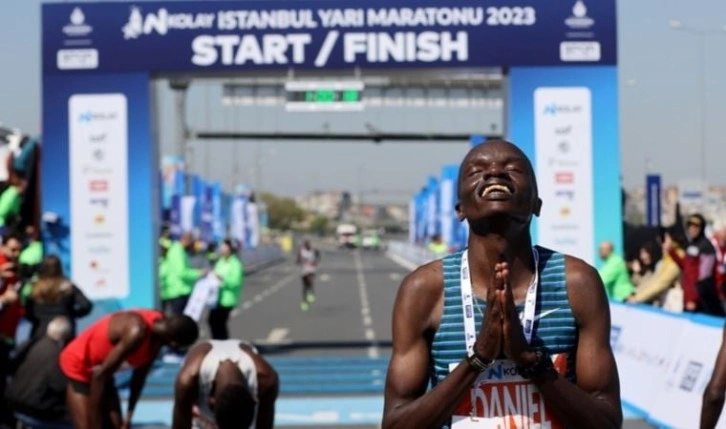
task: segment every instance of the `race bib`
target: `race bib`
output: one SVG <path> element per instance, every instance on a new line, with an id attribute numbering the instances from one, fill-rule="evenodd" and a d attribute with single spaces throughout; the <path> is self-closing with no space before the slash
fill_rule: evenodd
<path id="1" fill-rule="evenodd" d="M 469 393 L 457 407 L 452 417 L 451 429 L 564 429 L 564 425 L 548 410 L 540 393 L 536 386 L 530 381 L 521 377 L 518 373 L 515 364 L 508 360 L 499 360 L 490 368 L 481 374 L 471 388 Z M 553 355 L 554 366 L 558 373 L 565 375 L 567 370 L 567 354 Z M 459 364 L 450 365 L 450 372 Z"/>

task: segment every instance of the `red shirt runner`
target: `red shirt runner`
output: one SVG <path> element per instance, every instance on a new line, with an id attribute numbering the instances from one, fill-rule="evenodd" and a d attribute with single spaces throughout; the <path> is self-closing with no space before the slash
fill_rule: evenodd
<path id="1" fill-rule="evenodd" d="M 63 372 L 68 378 L 84 383 L 91 383 L 92 373 L 93 368 L 102 364 L 114 348 L 114 344 L 110 341 L 108 333 L 111 318 L 116 312 L 103 317 L 85 330 L 64 349 L 60 357 L 60 365 Z M 151 363 L 155 358 L 159 347 L 152 347 L 150 329 L 156 320 L 163 318 L 163 313 L 153 310 L 130 310 L 128 311 L 140 315 L 149 329 L 149 332 L 143 342 L 125 361 L 133 368 L 141 367 Z"/>

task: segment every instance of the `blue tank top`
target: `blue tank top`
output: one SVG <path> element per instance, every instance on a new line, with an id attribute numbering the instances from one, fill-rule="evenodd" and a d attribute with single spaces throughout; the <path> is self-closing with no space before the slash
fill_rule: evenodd
<path id="1" fill-rule="evenodd" d="M 577 339 L 576 322 L 570 306 L 566 288 L 565 259 L 563 254 L 537 246 L 539 257 L 538 269 L 540 282 L 538 287 L 531 347 L 537 350 L 545 350 L 551 355 L 563 353 L 568 354 L 566 375 L 569 380 L 575 382 L 575 355 Z M 443 258 L 444 294 L 443 313 L 439 327 L 433 339 L 431 350 L 431 360 L 432 364 L 431 383 L 434 386 L 448 376 L 450 364 L 461 362 L 467 353 L 464 332 L 464 319 L 462 307 L 460 277 L 462 251 Z M 475 325 L 478 332 L 482 322 L 482 314 L 486 308 L 486 302 L 475 297 L 476 303 L 481 310 L 475 310 Z M 521 313 L 524 306 L 520 305 L 516 310 Z"/>

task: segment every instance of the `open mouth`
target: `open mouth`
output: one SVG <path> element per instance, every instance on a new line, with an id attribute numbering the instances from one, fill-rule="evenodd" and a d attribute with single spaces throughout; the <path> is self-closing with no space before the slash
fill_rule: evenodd
<path id="1" fill-rule="evenodd" d="M 511 188 L 505 185 L 501 184 L 491 184 L 485 186 L 481 192 L 481 197 L 494 196 L 510 196 L 513 192 Z"/>

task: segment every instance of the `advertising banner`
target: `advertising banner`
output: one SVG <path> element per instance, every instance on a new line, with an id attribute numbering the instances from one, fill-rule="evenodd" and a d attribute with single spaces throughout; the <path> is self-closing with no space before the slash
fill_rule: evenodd
<path id="1" fill-rule="evenodd" d="M 622 399 L 641 410 L 649 410 L 653 408 L 660 386 L 655 382 L 645 382 L 645 380 L 662 380 L 666 378 L 674 356 L 674 349 L 689 321 L 680 315 L 654 309 L 650 307 L 611 303 L 611 344 L 617 362 L 620 378 Z"/>
<path id="2" fill-rule="evenodd" d="M 156 71 L 216 71 L 239 69 L 326 69 L 362 67 L 485 67 L 490 66 L 584 64 L 616 64 L 616 19 L 615 0 L 574 0 L 543 4 L 533 0 L 489 0 L 484 4 L 475 0 L 459 0 L 455 4 L 441 0 L 419 4 L 401 0 L 348 0 L 343 4 L 320 0 L 282 1 L 201 1 L 74 3 L 42 5 L 44 74 L 76 73 L 91 70 L 105 72 Z"/>
<path id="3" fill-rule="evenodd" d="M 126 97 L 121 94 L 88 94 L 71 96 L 68 102 L 70 197 L 70 225 L 72 278 L 90 299 L 125 298 L 129 293 L 129 238 L 128 139 L 128 110 Z"/>
<path id="4" fill-rule="evenodd" d="M 665 377 L 654 379 L 656 385 L 654 390 L 655 394 L 649 409 L 649 419 L 660 426 L 665 425 L 676 428 L 697 427 L 700 417 L 703 393 L 713 371 L 714 365 L 723 336 L 723 320 L 711 318 L 709 322 L 701 323 L 696 319 L 686 323 L 679 344 L 675 347 L 671 344 L 673 354 Z M 717 428 L 721 429 L 726 428 L 726 414 L 722 413 Z M 641 382 L 646 382 L 647 378 L 640 377 Z"/>
<path id="5" fill-rule="evenodd" d="M 589 88 L 568 88 L 540 87 L 534 93 L 535 160 L 540 197 L 544 202 L 538 224 L 538 244 L 581 258 L 590 264 L 594 264 L 593 164 L 592 159 L 592 119 L 591 94 Z"/>

